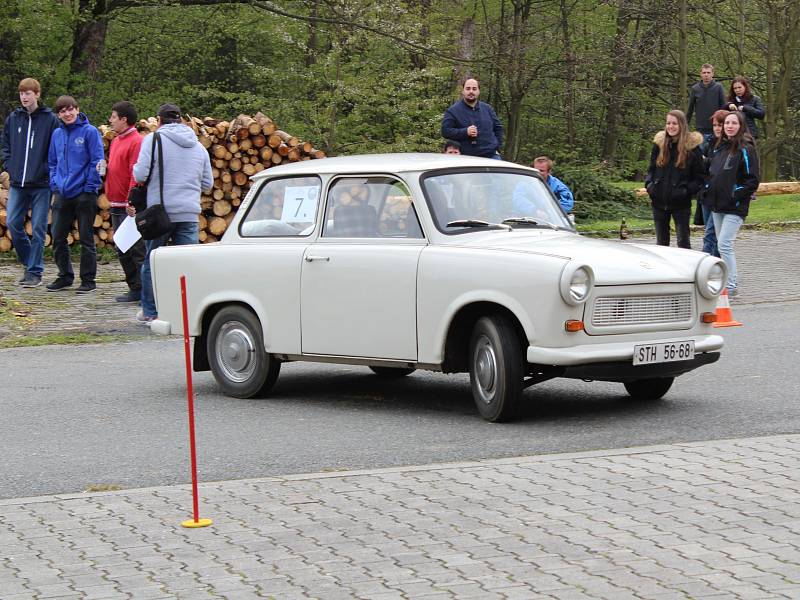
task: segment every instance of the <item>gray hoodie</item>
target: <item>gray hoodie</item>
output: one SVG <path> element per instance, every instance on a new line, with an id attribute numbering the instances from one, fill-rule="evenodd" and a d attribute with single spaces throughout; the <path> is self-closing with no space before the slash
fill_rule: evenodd
<path id="1" fill-rule="evenodd" d="M 201 192 L 208 192 L 212 189 L 213 181 L 210 160 L 207 150 L 199 143 L 195 134 L 188 126 L 180 123 L 164 124 L 158 129 L 161 139 L 165 175 L 163 190 L 163 201 L 171 222 L 198 222 Z M 137 162 L 132 171 L 137 182 L 144 182 L 148 176 L 154 138 L 151 133 L 142 142 Z M 147 203 L 148 207 L 159 202 L 159 178 L 158 155 L 156 154 L 153 167 L 153 175 L 149 181 L 147 191 Z"/>

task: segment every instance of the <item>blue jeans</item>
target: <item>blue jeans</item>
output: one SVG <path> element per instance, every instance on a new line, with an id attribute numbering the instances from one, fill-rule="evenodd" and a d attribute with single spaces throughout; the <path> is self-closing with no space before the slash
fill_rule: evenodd
<path id="1" fill-rule="evenodd" d="M 702 212 L 705 225 L 702 251 L 716 257 L 720 257 L 719 251 L 717 247 L 717 238 L 715 232 L 714 223 L 711 209 L 702 204 L 701 205 Z"/>
<path id="2" fill-rule="evenodd" d="M 41 277 L 44 269 L 43 253 L 47 230 L 51 193 L 50 189 L 46 187 L 25 187 L 11 186 L 7 207 L 7 225 L 19 262 L 25 266 L 27 273 Z M 32 240 L 24 229 L 24 223 L 29 209 L 31 212 Z"/>
<path id="3" fill-rule="evenodd" d="M 151 276 L 150 259 L 151 252 L 157 248 L 164 246 L 171 240 L 173 245 L 189 245 L 199 243 L 199 224 L 195 222 L 173 222 L 170 232 L 156 239 L 146 241 L 146 255 L 142 264 L 141 281 L 142 279 L 141 302 L 144 317 L 156 317 L 158 313 L 154 296 Z"/>
<path id="4" fill-rule="evenodd" d="M 742 217 L 734 214 L 712 212 L 712 216 L 717 237 L 718 247 L 720 256 L 726 264 L 729 271 L 728 276 L 727 287 L 729 292 L 737 288 L 737 268 L 734 250 L 734 242 L 739 229 L 745 220 Z"/>

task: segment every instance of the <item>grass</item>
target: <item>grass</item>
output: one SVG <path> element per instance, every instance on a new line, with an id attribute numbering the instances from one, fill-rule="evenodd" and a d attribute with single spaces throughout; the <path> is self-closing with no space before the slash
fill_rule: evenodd
<path id="1" fill-rule="evenodd" d="M 800 221 L 800 194 L 777 194 L 779 195 L 760 196 L 750 204 L 749 214 L 744 224 L 765 227 L 770 223 Z M 623 215 L 620 215 L 620 219 L 582 222 L 577 224 L 577 229 L 582 232 L 597 231 L 618 232 Z M 653 219 L 626 218 L 627 227 L 631 230 L 644 229 L 653 229 Z M 643 185 L 639 182 L 614 182 L 613 185 L 632 190 L 639 188 Z"/>
<path id="2" fill-rule="evenodd" d="M 112 334 L 74 333 L 60 334 L 62 333 L 54 333 L 38 336 L 32 336 L 8 337 L 0 339 L 0 349 L 10 348 L 52 345 L 93 344 L 112 342 L 125 341 L 131 339 L 130 335 Z"/>

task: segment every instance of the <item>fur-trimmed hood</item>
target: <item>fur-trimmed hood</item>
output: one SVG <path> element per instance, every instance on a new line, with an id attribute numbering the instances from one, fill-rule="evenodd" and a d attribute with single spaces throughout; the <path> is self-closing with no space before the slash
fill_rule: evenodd
<path id="1" fill-rule="evenodd" d="M 694 131 L 689 133 L 686 144 L 686 150 L 691 150 L 701 145 L 703 141 L 703 136 L 700 132 Z M 653 143 L 660 147 L 664 141 L 666 134 L 665 130 L 661 130 L 656 133 L 653 140 Z"/>

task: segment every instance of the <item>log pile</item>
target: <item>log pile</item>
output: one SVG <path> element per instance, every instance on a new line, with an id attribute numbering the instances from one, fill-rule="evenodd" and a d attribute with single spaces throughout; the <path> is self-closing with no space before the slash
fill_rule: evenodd
<path id="1" fill-rule="evenodd" d="M 263 170 L 284 163 L 323 158 L 325 153 L 314 148 L 311 142 L 303 141 L 283 131 L 268 117 L 259 112 L 254 115 L 240 115 L 230 122 L 209 117 L 204 118 L 190 117 L 184 121 L 197 135 L 198 140 L 209 153 L 214 181 L 212 193 L 202 196 L 199 229 L 200 242 L 217 242 L 227 228 L 250 187 L 250 177 Z M 101 189 L 98 199 L 98 210 L 95 220 L 95 242 L 98 247 L 113 245 L 109 200 Z M 3 172 L 0 176 L 0 253 L 11 249 L 11 239 L 6 227 L 6 205 L 8 193 L 8 174 Z M 142 136 L 158 129 L 157 119 L 152 117 L 138 121 L 138 128 Z M 107 158 L 109 145 L 116 135 L 107 125 L 99 126 Z M 70 244 L 79 239 L 76 224 L 67 239 Z M 30 234 L 30 222 L 26 220 L 26 227 Z M 45 244 L 50 245 L 49 234 Z"/>

